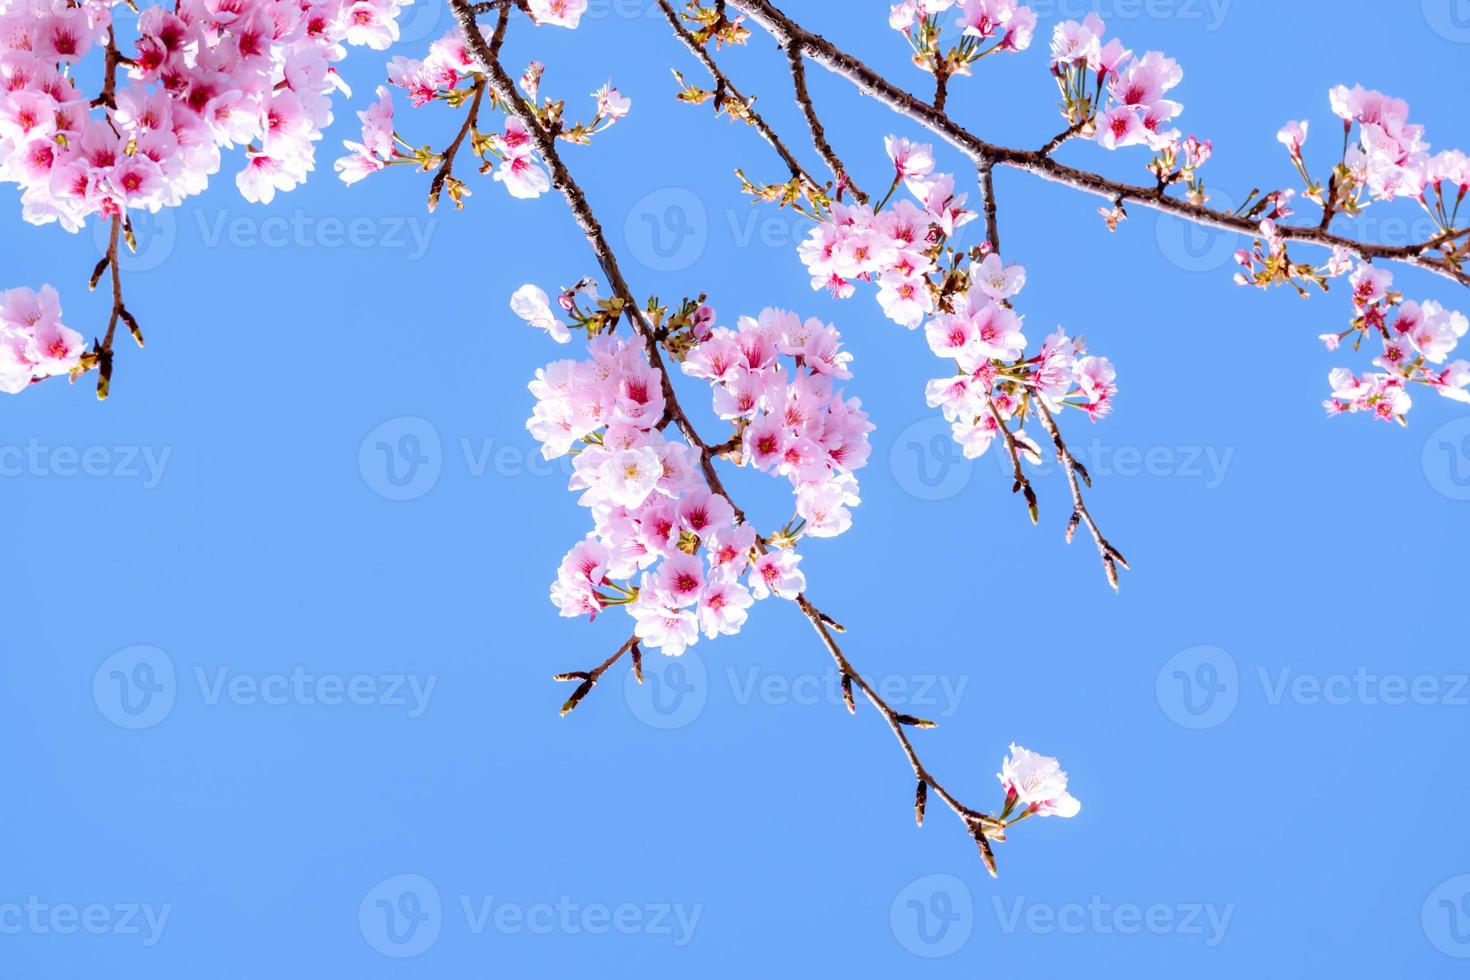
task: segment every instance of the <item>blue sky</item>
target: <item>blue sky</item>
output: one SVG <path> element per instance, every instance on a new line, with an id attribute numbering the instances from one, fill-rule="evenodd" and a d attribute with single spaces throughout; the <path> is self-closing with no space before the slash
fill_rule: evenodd
<path id="1" fill-rule="evenodd" d="M 1112 595 L 1085 540 L 1066 547 L 1067 489 L 1053 467 L 1039 481 L 1041 526 L 1029 525 L 997 458 L 955 459 L 922 395 L 934 358 L 865 296 L 845 303 L 811 292 L 794 252 L 806 221 L 746 204 L 732 170 L 779 180 L 779 163 L 751 131 L 674 102 L 670 67 L 704 77 L 642 0 L 599 3 L 578 33 L 513 26 L 507 60 L 547 62 L 545 89 L 582 108 L 610 72 L 635 110 L 594 146 L 566 152 L 640 295 L 709 295 L 724 321 L 774 305 L 835 321 L 856 357 L 850 384 L 878 426 L 853 530 L 805 549 L 812 597 L 843 623 L 854 662 L 940 728 L 916 734 L 925 761 L 965 801 L 998 803 L 994 774 L 1010 740 L 1061 757 L 1084 808 L 1076 820 L 1027 821 L 999 851 L 1002 877 L 991 882 L 958 823 L 938 808 L 915 830 L 910 772 L 877 714 L 843 712 L 829 661 L 794 607 L 764 603 L 744 633 L 658 664 L 642 689 L 614 673 L 566 720 L 552 673 L 596 664 L 626 636 L 625 623 L 562 621 L 545 596 L 557 562 L 588 521 L 524 429 L 533 369 L 563 353 L 509 315 L 508 295 L 528 280 L 551 288 L 596 270 L 560 199 L 515 203 L 482 178 L 463 213 L 424 211 L 424 178 L 399 170 L 346 189 L 327 172 L 266 208 L 244 204 L 227 181 L 147 228 L 124 281 L 150 346 L 121 349 L 109 402 L 53 381 L 9 400 L 0 451 L 14 537 L 0 728 L 10 748 L 12 802 L 0 817 L 0 971 L 7 975 L 476 977 L 604 971 L 657 977 L 925 970 L 937 976 L 1083 970 L 1103 959 L 1143 976 L 1460 974 L 1470 949 L 1462 570 L 1470 479 L 1470 421 L 1454 403 L 1421 397 L 1407 429 L 1321 415 L 1332 356 L 1313 338 L 1347 319 L 1347 299 L 1242 290 L 1230 283 L 1232 240 L 1138 210 L 1110 236 L 1089 197 L 1012 172 L 997 173 L 1002 240 L 1031 276 L 1020 306 L 1033 332 L 1063 323 L 1117 363 L 1122 390 L 1114 417 L 1068 430 L 1099 484 L 1088 500 L 1134 568 Z M 1132 49 L 1161 48 L 1184 65 L 1182 126 L 1216 143 L 1205 177 L 1224 202 L 1294 178 L 1275 129 L 1304 115 L 1329 132 L 1328 87 L 1354 81 L 1406 98 L 1437 148 L 1465 144 L 1464 113 L 1444 75 L 1470 44 L 1470 9 L 1455 0 L 1400 5 L 1184 0 L 1037 3 L 1044 25 L 1099 8 Z M 1060 127 L 1041 46 L 955 83 L 952 112 L 988 139 L 1036 146 Z M 106 310 L 83 286 L 98 253 L 93 237 L 22 225 L 11 199 L 5 285 L 56 283 L 71 326 L 93 334 Z M 884 181 L 883 134 L 922 135 L 824 71 L 810 78 L 835 145 L 866 186 Z M 901 81 L 923 86 L 877 2 L 845 16 L 815 0 L 782 7 Z M 760 34 L 722 60 L 815 168 L 778 51 Z M 387 57 L 357 50 L 344 68 L 358 98 L 342 105 L 321 157 L 351 132 Z M 1392 243 L 1427 237 L 1409 206 L 1375 207 L 1346 228 Z M 1063 159 L 1142 181 L 1144 155 L 1069 145 Z M 438 0 L 408 12 L 400 53 L 414 54 L 451 24 Z M 414 143 L 447 141 L 449 114 L 400 108 L 400 127 Z M 737 472 L 731 489 L 757 513 L 785 517 L 772 482 Z M 1411 296 L 1464 305 L 1445 281 L 1401 271 Z"/>

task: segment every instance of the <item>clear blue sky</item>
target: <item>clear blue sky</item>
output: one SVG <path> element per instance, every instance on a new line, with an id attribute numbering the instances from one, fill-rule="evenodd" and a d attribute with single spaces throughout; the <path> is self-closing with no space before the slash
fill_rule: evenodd
<path id="1" fill-rule="evenodd" d="M 705 80 L 659 19 L 628 0 L 601 4 L 577 34 L 514 25 L 508 58 L 548 62 L 546 88 L 581 108 L 610 71 L 635 110 L 594 147 L 567 152 L 640 294 L 709 294 L 725 322 L 774 304 L 836 321 L 856 356 L 853 383 L 878 427 L 853 531 L 806 548 L 812 596 L 846 624 L 854 661 L 941 727 L 917 735 L 925 760 L 967 802 L 998 802 L 995 771 L 1010 740 L 1063 758 L 1082 815 L 1017 827 L 991 882 L 959 825 L 940 808 L 916 831 L 909 771 L 878 716 L 833 704 L 831 665 L 794 607 L 765 603 L 742 636 L 704 645 L 632 695 L 615 673 L 566 720 L 551 674 L 597 663 L 626 635 L 625 623 L 562 621 L 545 597 L 557 561 L 588 523 L 557 470 L 530 458 L 528 377 L 560 351 L 509 315 L 508 295 L 527 280 L 552 288 L 595 270 L 559 198 L 519 204 L 480 178 L 464 213 L 424 211 L 424 177 L 397 170 L 347 189 L 323 166 L 307 188 L 252 208 L 224 181 L 153 228 L 125 281 L 150 347 L 121 349 L 110 402 L 53 381 L 6 401 L 4 492 L 12 533 L 0 718 L 12 788 L 0 819 L 0 975 L 19 977 L 276 977 L 711 976 L 1066 974 L 1105 965 L 1143 977 L 1462 975 L 1470 944 L 1464 575 L 1470 423 L 1455 404 L 1421 397 L 1408 430 L 1321 413 L 1332 356 L 1313 338 L 1346 320 L 1346 295 L 1302 300 L 1232 286 L 1228 239 L 1135 215 L 1109 236 L 1091 198 L 1006 171 L 997 176 L 1006 254 L 1031 272 L 1022 307 L 1035 334 L 1063 323 L 1117 362 L 1122 388 L 1115 417 L 1071 437 L 1098 477 L 1094 511 L 1136 568 L 1113 596 L 1087 544 L 1063 545 L 1067 492 L 1055 470 L 1040 481 L 1042 526 L 1031 528 L 994 456 L 969 466 L 933 449 L 940 427 L 922 401 L 934 358 L 865 298 L 842 304 L 810 291 L 793 249 L 804 223 L 745 203 L 732 170 L 778 179 L 779 165 L 753 133 L 674 102 L 670 66 Z M 1163 49 L 1185 66 L 1183 127 L 1216 141 L 1206 180 L 1229 196 L 1294 177 L 1273 133 L 1286 118 L 1312 117 L 1316 160 L 1329 142 L 1328 86 L 1358 82 L 1406 98 L 1437 148 L 1465 144 L 1463 101 L 1444 73 L 1470 51 L 1466 4 L 1297 3 L 1103 0 L 1129 47 Z M 1042 45 L 955 84 L 953 111 L 990 138 L 1035 146 L 1060 127 Z M 5 285 L 57 283 L 70 326 L 96 333 L 106 311 L 83 287 L 97 253 L 92 237 L 24 226 L 7 198 Z M 884 181 L 883 134 L 921 135 L 823 71 L 811 78 L 837 147 L 868 186 Z M 921 85 L 877 2 L 858 16 L 817 0 L 787 0 L 788 10 L 897 77 Z M 726 60 L 795 146 L 808 151 L 778 52 L 761 36 Z M 386 56 L 356 50 L 344 70 L 359 94 L 328 134 L 324 165 L 381 76 Z M 1409 206 L 1374 209 L 1354 227 L 1389 240 L 1422 237 Z M 410 11 L 402 53 L 415 54 L 451 20 L 436 0 Z M 1071 146 L 1064 158 L 1142 179 L 1143 154 Z M 412 142 L 445 142 L 448 114 L 399 109 Z M 1415 298 L 1464 303 L 1442 280 L 1400 273 Z M 739 473 L 733 487 L 776 517 L 775 484 Z M 426 460 L 388 478 L 379 442 Z M 1044 30 L 1077 4 L 1040 4 Z"/>

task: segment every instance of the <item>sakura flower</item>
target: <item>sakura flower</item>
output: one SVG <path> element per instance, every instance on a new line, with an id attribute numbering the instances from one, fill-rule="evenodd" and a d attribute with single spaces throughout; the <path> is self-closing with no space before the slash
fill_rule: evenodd
<path id="1" fill-rule="evenodd" d="M 1385 269 L 1381 269 L 1364 263 L 1349 279 L 1353 289 L 1353 297 L 1355 304 L 1361 308 L 1376 304 L 1385 298 L 1387 290 L 1393 281 L 1393 274 Z"/>
<path id="2" fill-rule="evenodd" d="M 544 330 L 558 343 L 568 343 L 570 339 L 570 332 L 566 324 L 551 309 L 549 298 L 545 292 L 535 285 L 528 284 L 523 286 L 513 294 L 510 305 L 514 313 L 534 327 Z"/>
<path id="3" fill-rule="evenodd" d="M 754 598 L 746 587 L 737 582 L 729 581 L 713 581 L 706 584 L 698 600 L 697 615 L 699 625 L 706 638 L 713 639 L 720 635 L 736 635 L 748 618 L 748 611 L 754 602 Z"/>
<path id="4" fill-rule="evenodd" d="M 379 86 L 376 91 L 379 100 L 366 110 L 358 114 L 363 124 L 363 135 L 362 144 L 374 155 L 383 160 L 391 158 L 394 152 L 394 131 L 393 124 L 394 112 L 391 91 L 385 86 Z"/>
<path id="5" fill-rule="evenodd" d="M 529 0 L 528 6 L 531 17 L 539 25 L 547 25 L 558 26 L 570 29 L 576 29 L 588 8 L 588 0 Z"/>
<path id="6" fill-rule="evenodd" d="M 1023 266 L 1013 264 L 1008 266 L 1003 264 L 998 254 L 992 252 L 980 264 L 972 264 L 970 272 L 972 280 L 985 296 L 998 304 L 1019 294 L 1024 287 L 1026 279 L 1026 272 Z"/>
<path id="7" fill-rule="evenodd" d="M 547 192 L 551 186 L 550 179 L 545 170 L 527 154 L 508 156 L 495 171 L 493 179 L 504 184 L 508 192 L 514 197 L 520 199 L 534 199 Z"/>
<path id="8" fill-rule="evenodd" d="M 593 93 L 597 101 L 597 108 L 598 114 L 613 122 L 624 118 L 631 109 L 632 100 L 624 96 L 608 82 Z"/>
<path id="9" fill-rule="evenodd" d="M 891 320 L 911 330 L 916 329 L 934 309 L 934 301 L 925 278 L 921 276 L 908 276 L 894 272 L 884 273 L 880 281 L 880 288 L 877 299 L 886 316 Z"/>
<path id="10" fill-rule="evenodd" d="M 1105 149 L 1112 150 L 1124 147 L 1148 142 L 1148 130 L 1137 109 L 1126 105 L 1119 105 L 1108 110 L 1098 121 L 1097 141 Z"/>
<path id="11" fill-rule="evenodd" d="M 1002 761 L 1002 770 L 997 777 L 1006 793 L 1006 810 L 1018 803 L 1039 816 L 1073 817 L 1081 810 L 1080 802 L 1067 791 L 1067 774 L 1062 770 L 1057 759 L 1038 754 L 1012 743 L 1008 756 Z"/>
<path id="12" fill-rule="evenodd" d="M 637 602 L 633 603 L 629 610 L 635 620 L 635 633 L 644 644 L 658 650 L 668 656 L 681 656 L 687 648 L 698 641 L 698 622 L 693 611 L 671 605 L 666 599 L 652 590 L 641 592 Z"/>
<path id="13" fill-rule="evenodd" d="M 934 170 L 935 162 L 932 145 L 916 143 L 904 138 L 889 136 L 885 138 L 885 146 L 896 170 L 896 178 L 905 181 L 916 196 L 924 196 L 925 180 Z"/>
<path id="14" fill-rule="evenodd" d="M 84 348 L 83 336 L 61 324 L 62 311 L 58 292 L 49 285 L 43 285 L 39 291 L 21 287 L 0 292 L 0 391 L 12 394 L 19 393 L 35 381 L 66 373 L 78 364 Z"/>
<path id="15" fill-rule="evenodd" d="M 1287 147 L 1293 157 L 1300 157 L 1302 148 L 1307 138 L 1309 121 L 1289 121 L 1280 130 L 1277 137 L 1280 142 Z"/>
<path id="16" fill-rule="evenodd" d="M 802 557 L 791 550 L 778 550 L 763 555 L 754 562 L 750 573 L 751 591 L 756 599 L 765 599 L 772 596 L 788 599 L 794 599 L 807 588 L 805 577 L 798 567 Z"/>

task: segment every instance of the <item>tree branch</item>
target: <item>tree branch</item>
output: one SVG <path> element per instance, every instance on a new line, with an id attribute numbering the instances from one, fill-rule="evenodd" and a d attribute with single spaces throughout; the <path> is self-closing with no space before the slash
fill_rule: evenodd
<path id="1" fill-rule="evenodd" d="M 944 111 L 899 88 L 857 58 L 791 20 L 768 0 L 727 0 L 758 23 L 785 50 L 795 45 L 817 63 L 852 82 L 859 91 L 918 123 L 970 157 L 978 165 L 987 159 L 994 166 L 1009 167 L 1119 203 L 1128 201 L 1199 224 L 1245 235 L 1257 236 L 1259 221 L 1165 195 L 1161 188 L 1132 185 L 1058 163 L 1042 151 L 1007 147 L 985 141 L 950 119 Z M 1420 268 L 1468 286 L 1470 275 L 1448 261 L 1427 254 L 1436 244 L 1432 241 L 1405 246 L 1376 245 L 1337 235 L 1320 226 L 1278 226 L 1283 238 L 1328 248 L 1341 247 L 1366 260 L 1387 260 Z"/>
<path id="2" fill-rule="evenodd" d="M 724 487 L 713 465 L 713 447 L 700 437 L 678 401 L 653 328 L 636 301 L 584 193 L 565 166 L 552 136 L 517 95 L 513 82 L 477 28 L 473 5 L 467 0 L 449 0 L 477 68 L 509 112 L 521 119 L 551 173 L 553 186 L 561 192 L 590 245 L 615 297 L 621 300 L 635 332 L 642 338 L 649 362 L 660 374 L 668 414 L 691 445 L 701 449 L 702 470 L 711 491 L 728 500 L 742 522 L 746 518 Z M 962 820 L 979 845 L 989 871 L 995 873 L 989 840 L 1004 840 L 1004 822 L 963 805 L 926 770 L 906 733 L 905 726 L 933 727 L 932 723 L 895 711 L 848 661 L 830 632 L 841 628 L 802 593 L 795 601 L 844 675 L 844 685 L 856 685 L 884 717 L 894 733 L 918 781 L 931 787 Z M 599 668 L 597 677 L 621 657 L 622 649 Z M 596 679 L 588 672 L 583 684 Z M 624 649 L 632 649 L 635 645 L 631 639 Z"/>
<path id="3" fill-rule="evenodd" d="M 861 203 L 866 204 L 869 198 L 851 178 L 846 168 L 826 138 L 825 129 L 818 115 L 808 89 L 803 56 L 798 45 L 793 44 L 786 47 L 797 103 L 802 109 L 811 132 L 814 146 L 832 171 L 838 183 L 839 196 L 843 186 L 850 188 L 855 198 Z"/>
<path id="4" fill-rule="evenodd" d="M 759 133 L 776 151 L 791 172 L 793 179 L 808 181 L 814 188 L 822 186 L 805 169 L 766 121 L 753 107 L 754 100 L 744 97 L 718 65 L 708 51 L 688 30 L 679 19 L 678 15 L 667 0 L 657 0 L 659 6 L 679 38 L 708 71 L 727 98 L 732 99 L 741 104 L 745 116 Z"/>

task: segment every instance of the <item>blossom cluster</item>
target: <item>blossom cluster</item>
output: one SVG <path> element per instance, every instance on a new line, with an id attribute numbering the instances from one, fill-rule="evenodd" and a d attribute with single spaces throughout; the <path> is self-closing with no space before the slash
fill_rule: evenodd
<path id="1" fill-rule="evenodd" d="M 439 100 L 458 109 L 470 103 L 466 132 L 474 131 L 471 150 L 485 161 L 485 168 L 514 198 L 533 199 L 549 191 L 551 183 L 544 163 L 537 154 L 529 131 L 516 115 L 506 114 L 503 132 L 481 137 L 478 127 L 479 96 L 489 82 L 477 71 L 463 33 L 456 27 L 434 42 L 423 59 L 393 58 L 388 67 L 388 84 L 404 91 L 411 105 L 418 108 Z M 394 129 L 394 105 L 388 88 L 378 87 L 378 102 L 358 115 L 363 124 L 360 141 L 343 141 L 348 154 L 336 160 L 335 168 L 345 183 L 351 184 L 394 164 L 409 164 L 426 170 L 445 163 L 445 156 L 414 146 L 399 137 Z M 591 94 L 596 101 L 596 114 L 590 123 L 558 128 L 561 138 L 583 143 L 627 115 L 632 102 L 609 83 Z M 535 23 L 576 28 L 587 8 L 586 0 L 541 0 L 528 5 Z M 536 110 L 544 65 L 533 61 L 517 82 L 531 109 Z M 449 194 L 456 203 L 471 193 L 462 183 L 446 174 Z M 551 114 L 554 103 L 548 102 L 542 111 Z"/>
<path id="2" fill-rule="evenodd" d="M 830 221 L 819 224 L 799 247 L 799 255 L 810 273 L 813 289 L 828 289 L 834 297 L 845 299 L 854 295 L 859 280 L 879 284 L 879 301 L 886 315 L 893 321 L 914 330 L 935 307 L 928 277 L 938 269 L 935 259 L 943 241 L 977 216 L 964 207 L 968 195 L 956 194 L 953 174 L 936 174 L 932 146 L 890 136 L 884 141 L 895 169 L 893 189 L 903 183 L 919 204 L 903 198 L 888 209 L 885 202 L 876 209 L 866 204 L 834 204 Z"/>
<path id="3" fill-rule="evenodd" d="M 81 356 L 84 342 L 81 335 L 63 325 L 60 299 L 55 289 L 46 284 L 38 291 L 23 287 L 0 292 L 0 392 L 16 394 L 33 382 L 52 376 L 65 374 L 77 365 Z"/>
<path id="4" fill-rule="evenodd" d="M 1025 415 L 1027 398 L 1036 397 L 1053 413 L 1069 405 L 1084 410 L 1094 421 L 1110 413 L 1116 390 L 1114 367 L 1106 358 L 1089 355 L 1084 341 L 1059 329 L 1050 335 L 1035 356 L 1027 358 L 1021 317 L 1010 306 L 1025 284 L 1025 268 L 1006 264 L 985 243 L 967 255 L 947 245 L 958 229 L 977 217 L 964 207 L 966 195 L 956 194 L 953 175 L 937 173 L 932 146 L 890 136 L 884 142 L 894 169 L 893 189 L 877 210 L 866 205 L 833 205 L 830 220 L 817 225 L 798 249 L 815 289 L 827 288 L 838 299 L 854 296 L 859 281 L 878 284 L 877 300 L 890 320 L 913 330 L 923 325 L 932 352 L 955 365 L 954 374 L 930 382 L 925 393 L 930 406 L 941 409 L 966 455 L 975 458 L 985 453 L 1008 421 Z M 1013 435 L 1020 450 L 1035 463 L 1040 461 L 1040 448 L 1019 428 Z M 905 199 L 886 207 L 901 183 L 924 207 Z M 940 261 L 949 247 L 949 262 Z"/>
<path id="5" fill-rule="evenodd" d="M 1470 158 L 1457 149 L 1431 154 L 1423 126 L 1409 122 L 1409 107 L 1405 101 L 1363 88 L 1339 85 L 1328 92 L 1332 111 L 1342 122 L 1344 133 L 1344 153 L 1334 172 L 1331 197 L 1309 174 L 1302 155 L 1310 128 L 1310 120 L 1289 120 L 1277 134 L 1307 184 L 1307 197 L 1327 207 L 1353 214 L 1372 201 L 1392 201 L 1400 196 L 1419 201 L 1445 231 L 1450 229 L 1459 206 L 1470 189 Z"/>
<path id="6" fill-rule="evenodd" d="M 1330 350 L 1336 350 L 1344 338 L 1356 336 L 1355 347 L 1373 335 L 1381 341 L 1382 353 L 1371 362 L 1381 370 L 1357 374 L 1346 368 L 1333 369 L 1329 377 L 1333 396 L 1323 403 L 1331 415 L 1365 412 L 1380 420 L 1402 423 L 1413 402 L 1408 390 L 1410 384 L 1423 384 L 1446 398 L 1470 403 L 1470 360 L 1447 360 L 1470 328 L 1470 321 L 1461 313 L 1447 310 L 1434 301 L 1405 301 L 1402 293 L 1392 290 L 1393 275 L 1388 271 L 1363 263 L 1351 277 L 1355 317 L 1348 331 L 1323 335 L 1322 339 Z"/>
<path id="7" fill-rule="evenodd" d="M 1179 144 L 1180 132 L 1168 125 L 1183 110 L 1180 104 L 1164 96 L 1182 81 L 1183 71 L 1174 60 L 1154 50 L 1137 57 L 1116 37 L 1104 42 L 1105 24 L 1101 17 L 1090 13 L 1082 22 L 1068 20 L 1055 27 L 1051 44 L 1051 67 L 1064 97 L 1063 112 L 1074 125 L 1095 127 L 1095 140 L 1107 150 L 1143 144 L 1159 152 Z"/>
<path id="8" fill-rule="evenodd" d="M 1070 337 L 1060 328 L 1047 337 L 1036 355 L 1026 359 L 1021 317 L 1014 312 L 1010 302 L 1024 287 L 1026 276 L 1023 266 L 1004 264 L 998 254 L 990 253 L 980 262 L 970 264 L 970 289 L 952 298 L 951 311 L 937 314 L 925 328 L 932 353 L 956 366 L 956 374 L 930 381 L 925 391 L 929 406 L 939 408 L 952 427 L 954 438 L 969 459 L 983 455 L 1013 417 L 1024 419 L 1027 398 L 1035 397 L 1055 414 L 1068 405 L 1084 410 L 1094 421 L 1110 413 L 1117 389 L 1115 368 L 1107 358 L 1088 355 L 1084 339 Z M 1019 452 L 1033 463 L 1040 463 L 1040 447 L 1019 427 L 1008 437 L 1015 440 Z"/>
<path id="9" fill-rule="evenodd" d="M 714 387 L 714 411 L 737 426 L 741 462 L 789 480 L 794 489 L 799 522 L 788 533 L 824 537 L 840 535 L 851 526 L 850 507 L 860 502 L 854 471 L 866 465 L 870 451 L 868 434 L 873 428 L 858 399 L 845 399 L 833 381 L 850 379 L 850 355 L 842 350 L 840 334 L 832 325 L 781 310 L 767 309 L 757 319 L 741 317 L 737 330 L 717 327 L 686 356 L 683 373 L 709 381 Z M 790 370 L 780 359 L 791 357 Z"/>
<path id="10" fill-rule="evenodd" d="M 890 8 L 890 27 L 905 34 L 916 50 L 915 63 L 926 70 L 933 71 L 939 62 L 938 39 L 942 29 L 938 20 L 940 14 L 958 7 L 959 17 L 955 24 L 961 31 L 962 43 L 945 58 L 946 69 L 954 74 L 968 74 L 970 64 L 995 51 L 1021 52 L 1028 48 L 1032 41 L 1037 20 L 1035 11 L 1015 0 L 903 0 Z M 995 39 L 995 44 L 986 50 L 982 44 Z"/>
<path id="11" fill-rule="evenodd" d="M 796 489 L 798 519 L 765 539 L 702 476 L 702 451 L 664 435 L 666 401 L 660 372 L 650 364 L 641 341 L 600 332 L 589 340 L 589 359 L 557 361 L 539 371 L 530 388 L 537 401 L 528 427 L 547 459 L 576 454 L 570 486 L 592 513 L 594 530 L 564 558 L 550 596 L 565 617 L 595 616 L 608 607 L 623 606 L 635 622 L 635 633 L 644 644 L 675 656 L 700 639 L 739 633 L 755 600 L 774 596 L 793 599 L 805 589 L 796 540 L 838 534 L 851 523 L 848 508 L 858 502 L 855 470 L 867 463 L 869 424 L 856 399 L 845 400 L 831 381 L 849 376 L 837 332 L 831 326 L 772 309 L 741 321 L 738 331 L 712 326 L 713 312 L 702 306 L 695 321 L 700 341 L 687 352 L 685 372 L 711 382 L 717 411 L 737 426 L 729 451 L 737 460 L 788 478 Z M 519 290 L 511 303 L 518 315 L 560 339 L 546 293 L 530 285 Z M 563 294 L 562 308 L 586 323 L 572 291 Z M 790 370 L 778 360 L 790 356 Z"/>
<path id="12" fill-rule="evenodd" d="M 126 66 L 126 79 L 108 82 L 95 101 L 80 91 L 75 80 L 86 57 L 101 54 L 111 32 L 119 29 L 110 0 L 31 0 L 0 3 L 0 179 L 20 185 L 25 219 L 36 224 L 55 222 L 74 232 L 92 215 L 123 216 L 129 210 L 157 211 L 203 191 L 210 177 L 222 167 L 222 150 L 243 147 L 246 162 L 235 181 L 246 200 L 269 203 L 277 192 L 294 189 L 314 167 L 314 145 L 331 119 L 331 93 L 347 90 L 333 67 L 353 44 L 383 50 L 399 37 L 395 19 L 404 0 L 325 0 L 305 5 L 297 0 L 181 0 L 173 5 L 144 7 L 136 18 L 134 50 L 102 65 L 109 78 L 118 64 Z"/>

